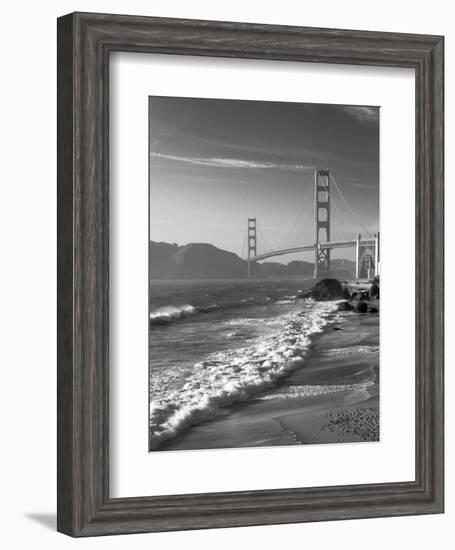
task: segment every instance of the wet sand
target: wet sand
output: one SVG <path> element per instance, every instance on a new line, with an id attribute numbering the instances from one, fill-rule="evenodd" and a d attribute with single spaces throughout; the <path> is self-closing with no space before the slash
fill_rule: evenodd
<path id="1" fill-rule="evenodd" d="M 301 366 L 282 381 L 279 386 L 257 395 L 254 399 L 221 412 L 219 417 L 191 428 L 183 434 L 163 445 L 161 450 L 225 448 L 369 441 L 379 440 L 379 314 L 360 314 L 348 312 L 336 314 L 340 320 L 327 328 L 326 332 L 315 337 L 310 352 Z M 377 302 L 370 305 L 377 307 Z"/>

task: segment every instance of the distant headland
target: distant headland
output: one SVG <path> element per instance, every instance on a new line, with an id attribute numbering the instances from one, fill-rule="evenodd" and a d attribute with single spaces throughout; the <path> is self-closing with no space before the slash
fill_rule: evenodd
<path id="1" fill-rule="evenodd" d="M 151 280 L 174 279 L 237 279 L 246 278 L 247 272 L 247 262 L 234 253 L 216 247 L 207 243 L 192 243 L 181 246 L 175 243 L 149 241 L 149 276 Z M 266 262 L 258 263 L 257 278 L 309 278 L 313 276 L 314 266 L 312 262 L 294 260 L 286 265 L 278 262 Z M 331 276 L 341 279 L 348 279 L 353 277 L 355 273 L 355 262 L 344 259 L 333 259 L 331 263 Z"/>

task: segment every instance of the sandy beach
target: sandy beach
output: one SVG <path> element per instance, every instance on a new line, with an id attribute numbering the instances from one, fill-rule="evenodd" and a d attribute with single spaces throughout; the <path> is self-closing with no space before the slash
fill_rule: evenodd
<path id="1" fill-rule="evenodd" d="M 334 313 L 334 322 L 322 333 L 314 337 L 311 347 L 301 366 L 281 381 L 277 387 L 263 392 L 251 399 L 221 412 L 217 418 L 194 426 L 162 446 L 162 450 L 246 447 L 272 445 L 320 444 L 379 440 L 379 313 L 360 314 L 352 312 Z M 371 306 L 379 308 L 378 302 L 370 302 Z"/>

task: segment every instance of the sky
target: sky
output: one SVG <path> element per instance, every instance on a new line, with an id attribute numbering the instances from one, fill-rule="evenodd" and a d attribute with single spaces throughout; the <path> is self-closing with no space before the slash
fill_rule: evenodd
<path id="1" fill-rule="evenodd" d="M 258 252 L 294 245 L 314 243 L 313 200 L 314 168 L 329 169 L 332 176 L 331 240 L 352 238 L 359 233 L 379 231 L 379 107 L 191 98 L 149 97 L 150 151 L 150 240 L 174 242 L 180 245 L 196 242 L 209 243 L 245 257 L 248 217 L 256 217 L 258 226 Z M 301 254 L 302 257 L 281 256 L 273 260 L 286 263 L 293 259 L 313 260 Z M 350 258 L 353 252 L 348 249 L 340 249 L 332 257 Z M 346 202 L 338 193 L 339 188 Z"/>

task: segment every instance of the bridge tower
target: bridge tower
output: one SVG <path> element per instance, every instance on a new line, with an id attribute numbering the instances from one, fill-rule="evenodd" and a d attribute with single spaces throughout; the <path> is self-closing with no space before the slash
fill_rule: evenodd
<path id="1" fill-rule="evenodd" d="M 256 262 L 250 260 L 257 255 L 257 229 L 256 218 L 248 218 L 248 233 L 247 237 L 248 243 L 248 258 L 247 262 L 248 270 L 247 277 L 256 276 Z"/>
<path id="2" fill-rule="evenodd" d="M 361 235 L 359 234 L 356 241 L 356 271 L 355 273 L 356 279 L 372 279 L 372 278 L 380 275 L 380 253 L 379 249 L 380 245 L 379 241 L 380 237 L 380 233 L 375 233 L 373 237 L 362 240 Z"/>
<path id="3" fill-rule="evenodd" d="M 330 241 L 330 174 L 329 170 L 316 169 L 314 176 L 314 218 L 315 240 L 314 278 L 325 277 L 329 276 L 330 270 L 330 249 L 321 247 L 321 232 L 324 239 L 322 243 Z"/>

